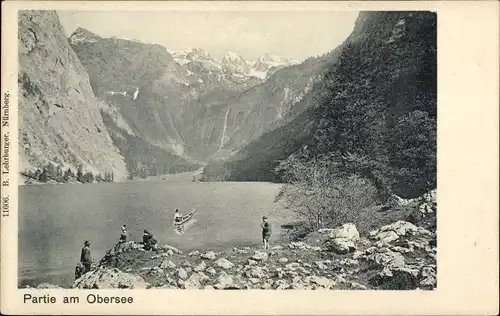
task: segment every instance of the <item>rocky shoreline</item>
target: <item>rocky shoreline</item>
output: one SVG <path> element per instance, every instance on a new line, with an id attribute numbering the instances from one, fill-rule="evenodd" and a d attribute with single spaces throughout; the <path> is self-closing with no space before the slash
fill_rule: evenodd
<path id="1" fill-rule="evenodd" d="M 154 250 L 145 251 L 141 243 L 133 241 L 118 244 L 107 253 L 94 270 L 85 274 L 74 282 L 72 288 L 87 289 L 139 289 L 159 288 L 166 289 L 265 289 L 286 290 L 295 289 L 368 290 L 372 289 L 395 290 L 432 290 L 437 286 L 436 271 L 436 234 L 435 230 L 436 210 L 435 190 L 417 200 L 411 218 L 423 226 L 418 226 L 405 220 L 401 220 L 360 235 L 354 223 L 347 223 L 334 229 L 324 228 L 310 234 L 301 241 L 282 242 L 271 246 L 267 251 L 250 247 L 236 247 L 219 252 L 207 249 L 192 251 L 186 254 L 174 247 L 167 245 L 160 245 Z M 36 288 L 53 288 L 58 286 L 44 283 Z M 407 201 L 399 201 L 400 205 L 408 205 Z"/>

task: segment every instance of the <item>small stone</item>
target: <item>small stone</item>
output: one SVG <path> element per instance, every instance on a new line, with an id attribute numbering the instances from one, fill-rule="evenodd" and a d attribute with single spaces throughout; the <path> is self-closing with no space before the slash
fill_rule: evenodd
<path id="1" fill-rule="evenodd" d="M 186 270 L 183 268 L 179 268 L 176 272 L 178 277 L 183 280 L 186 280 L 188 278 L 188 274 Z"/>
<path id="2" fill-rule="evenodd" d="M 203 261 L 195 267 L 194 270 L 195 271 L 197 272 L 204 271 L 207 267 L 206 263 Z"/>
<path id="3" fill-rule="evenodd" d="M 260 251 L 256 251 L 251 258 L 252 260 L 259 261 L 267 261 L 268 257 L 268 254 L 265 252 Z"/>
<path id="4" fill-rule="evenodd" d="M 193 251 L 189 253 L 188 252 L 188 256 L 197 256 L 201 253 L 197 250 Z"/>
<path id="5" fill-rule="evenodd" d="M 221 274 L 217 279 L 217 281 L 221 284 L 233 284 L 233 280 L 232 276 L 225 274 Z"/>
<path id="6" fill-rule="evenodd" d="M 201 286 L 199 275 L 195 273 L 196 274 L 192 274 L 184 283 L 184 288 L 187 289 L 199 289 Z"/>
<path id="7" fill-rule="evenodd" d="M 215 266 L 216 265 L 222 268 L 227 270 L 228 269 L 232 269 L 234 266 L 234 264 L 225 258 L 220 258 L 215 262 Z"/>
<path id="8" fill-rule="evenodd" d="M 285 267 L 285 269 L 292 270 L 292 271 L 300 267 L 300 263 L 296 262 L 294 262 L 287 264 Z"/>
<path id="9" fill-rule="evenodd" d="M 336 285 L 336 283 L 332 280 L 330 280 L 324 277 L 314 276 L 313 275 L 310 279 L 310 282 L 324 288 L 330 288 Z"/>
<path id="10" fill-rule="evenodd" d="M 216 259 L 216 256 L 214 252 L 212 251 L 208 251 L 201 255 L 202 260 L 203 259 L 214 260 Z"/>
<path id="11" fill-rule="evenodd" d="M 207 275 L 202 272 L 197 272 L 197 273 L 199 277 L 200 281 L 205 281 L 210 279 Z"/>
<path id="12" fill-rule="evenodd" d="M 281 263 L 287 263 L 288 261 L 289 260 L 285 257 L 283 257 L 279 259 L 278 262 Z"/>
<path id="13" fill-rule="evenodd" d="M 266 274 L 265 273 L 261 267 L 251 267 L 251 268 L 245 271 L 244 274 L 246 277 L 251 278 L 261 278 L 265 277 Z"/>
<path id="14" fill-rule="evenodd" d="M 366 290 L 367 288 L 366 286 L 356 282 L 351 282 L 350 285 L 351 288 L 361 290 Z"/>
<path id="15" fill-rule="evenodd" d="M 260 282 L 260 279 L 258 278 L 249 278 L 249 280 L 252 284 L 256 284 Z"/>
<path id="16" fill-rule="evenodd" d="M 324 270 L 328 268 L 323 261 L 316 261 L 315 263 L 317 267 L 321 270 Z"/>
<path id="17" fill-rule="evenodd" d="M 205 273 L 206 272 L 211 275 L 213 276 L 216 275 L 217 272 L 216 271 L 213 267 L 207 267 L 209 268 L 205 269 Z"/>
<path id="18" fill-rule="evenodd" d="M 261 289 L 270 289 L 271 288 L 271 284 L 267 283 L 264 283 L 261 287 Z"/>

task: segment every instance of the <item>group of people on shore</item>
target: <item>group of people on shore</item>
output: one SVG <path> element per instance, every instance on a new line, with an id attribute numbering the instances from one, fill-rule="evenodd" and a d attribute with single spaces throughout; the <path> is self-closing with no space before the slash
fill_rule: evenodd
<path id="1" fill-rule="evenodd" d="M 89 240 L 85 240 L 83 248 L 81 250 L 80 260 L 75 269 L 75 279 L 79 278 L 84 274 L 92 270 L 92 266 L 94 263 L 91 253 L 91 243 Z M 262 237 L 263 247 L 265 250 L 269 249 L 269 240 L 272 234 L 271 224 L 267 220 L 267 216 L 263 216 L 261 225 L 262 231 Z M 157 249 L 157 242 L 152 233 L 145 229 L 144 229 L 142 242 L 144 250 L 148 251 Z M 114 249 L 115 255 L 122 245 L 127 242 L 128 234 L 127 226 L 124 224 L 121 228 L 120 238 Z M 174 217 L 174 224 L 178 222 L 183 217 L 180 214 L 178 209 L 176 209 Z M 109 250 L 107 255 L 110 255 Z"/>
<path id="2" fill-rule="evenodd" d="M 77 265 L 75 269 L 75 279 L 80 278 L 84 274 L 92 270 L 94 264 L 94 260 L 91 254 L 91 243 L 89 240 L 85 240 L 83 248 L 81 250 L 80 260 Z M 145 229 L 143 235 L 143 240 L 142 242 L 144 250 L 152 250 L 156 249 L 157 241 L 152 233 Z M 115 254 L 117 253 L 122 245 L 127 242 L 128 237 L 128 233 L 127 226 L 124 224 L 121 228 L 120 238 L 114 249 Z M 111 251 L 107 251 L 105 258 L 111 255 Z"/>

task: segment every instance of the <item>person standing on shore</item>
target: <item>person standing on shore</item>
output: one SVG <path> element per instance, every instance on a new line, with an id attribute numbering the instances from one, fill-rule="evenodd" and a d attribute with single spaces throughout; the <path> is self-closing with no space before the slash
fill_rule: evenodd
<path id="1" fill-rule="evenodd" d="M 271 227 L 270 223 L 267 222 L 267 216 L 263 216 L 263 221 L 261 225 L 262 229 L 262 235 L 264 247 L 265 250 L 269 249 L 269 240 L 272 234 Z"/>
<path id="2" fill-rule="evenodd" d="M 80 261 L 84 267 L 85 269 L 85 271 L 83 271 L 83 275 L 91 270 L 92 260 L 91 252 L 90 247 L 91 243 L 87 239 L 84 243 L 84 246 L 81 251 L 81 256 Z"/>
<path id="3" fill-rule="evenodd" d="M 128 232 L 127 231 L 127 226 L 125 225 L 123 225 L 121 229 L 121 233 L 119 241 L 121 243 L 123 243 L 127 241 Z"/>

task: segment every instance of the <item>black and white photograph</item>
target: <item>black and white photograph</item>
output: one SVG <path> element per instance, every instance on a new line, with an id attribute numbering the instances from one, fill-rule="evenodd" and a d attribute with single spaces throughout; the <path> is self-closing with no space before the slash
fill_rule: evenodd
<path id="1" fill-rule="evenodd" d="M 428 11 L 299 11 L 292 12 L 114 11 L 22 10 L 18 12 L 18 96 L 19 140 L 18 288 L 265 290 L 434 290 L 437 285 L 437 165 L 437 13 Z"/>
<path id="2" fill-rule="evenodd" d="M 11 315 L 145 315 L 498 315 L 499 290 L 499 194 L 498 167 L 500 2 L 486 1 L 3 1 L 2 6 L 2 75 L 0 115 L 0 220 L 0 313 Z"/>

